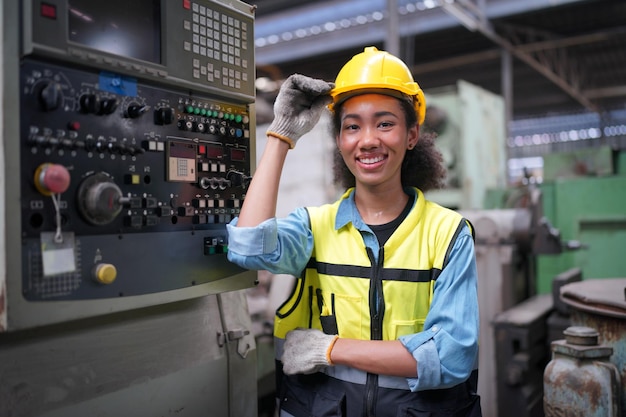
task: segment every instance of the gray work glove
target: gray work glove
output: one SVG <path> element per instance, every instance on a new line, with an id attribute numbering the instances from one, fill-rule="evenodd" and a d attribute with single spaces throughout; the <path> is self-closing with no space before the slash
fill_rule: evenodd
<path id="1" fill-rule="evenodd" d="M 328 366 L 332 366 L 330 359 L 330 354 L 335 343 L 338 337 L 337 335 L 328 335 L 317 329 L 297 329 L 287 332 L 283 349 L 283 354 L 281 358 L 284 373 L 288 375 L 299 374 L 309 374 L 317 372 Z"/>
<path id="2" fill-rule="evenodd" d="M 274 118 L 267 131 L 267 135 L 273 136 L 286 142 L 293 148 L 300 137 L 312 129 L 319 119 L 323 110 L 332 100 L 329 94 L 330 90 L 334 87 L 334 83 L 330 83 L 319 79 L 315 79 L 299 74 L 293 74 L 282 84 L 274 105 Z"/>

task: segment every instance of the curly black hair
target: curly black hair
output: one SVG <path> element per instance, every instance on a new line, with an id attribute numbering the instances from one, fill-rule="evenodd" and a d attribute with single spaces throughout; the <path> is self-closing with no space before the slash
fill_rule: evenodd
<path id="1" fill-rule="evenodd" d="M 435 145 L 435 133 L 420 133 L 419 139 L 415 147 L 406 151 L 401 170 L 401 182 L 404 187 L 416 187 L 423 192 L 443 187 L 447 172 L 440 152 Z M 355 178 L 346 165 L 340 153 L 335 151 L 333 164 L 334 180 L 342 186 L 347 188 L 355 186 Z M 408 129 L 417 124 L 417 117 L 412 100 L 398 99 L 405 115 L 406 125 Z M 344 102 L 334 106 L 332 117 L 332 125 L 333 137 L 337 137 L 341 128 L 341 113 Z"/>

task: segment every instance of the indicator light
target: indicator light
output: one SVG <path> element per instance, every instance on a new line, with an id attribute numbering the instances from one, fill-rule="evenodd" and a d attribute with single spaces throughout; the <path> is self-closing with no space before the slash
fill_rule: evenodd
<path id="1" fill-rule="evenodd" d="M 41 4 L 40 10 L 41 16 L 55 20 L 56 20 L 57 16 L 56 11 L 56 6 L 51 4 L 45 3 L 41 3 Z"/>

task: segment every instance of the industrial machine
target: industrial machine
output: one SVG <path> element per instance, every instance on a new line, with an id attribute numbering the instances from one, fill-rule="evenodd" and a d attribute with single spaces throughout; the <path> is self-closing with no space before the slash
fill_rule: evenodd
<path id="1" fill-rule="evenodd" d="M 255 117 L 254 8 L 237 0 L 137 0 L 30 0 L 0 2 L 3 37 L 1 52 L 2 130 L 0 204 L 2 227 L 0 291 L 0 415 L 18 416 L 99 415 L 256 415 L 256 355 L 245 298 L 238 290 L 255 285 L 257 275 L 228 263 L 226 224 L 238 213 L 253 171 Z"/>
<path id="2" fill-rule="evenodd" d="M 565 238 L 579 240 L 583 246 L 583 250 L 566 253 L 556 259 L 538 257 L 538 292 L 549 292 L 551 279 L 558 272 L 574 267 L 581 267 L 585 279 L 598 279 L 622 277 L 626 268 L 626 260 L 621 254 L 620 248 L 626 244 L 626 218 L 624 207 L 626 196 L 623 191 L 626 184 L 625 172 L 626 160 L 625 144 L 621 149 L 616 145 L 605 145 L 578 149 L 544 156 L 544 182 L 541 186 L 545 199 L 544 207 L 546 213 Z"/>
<path id="3" fill-rule="evenodd" d="M 479 274 L 483 280 L 479 285 L 479 297 L 486 301 L 481 303 L 481 317 L 486 319 L 481 330 L 481 376 L 483 385 L 479 389 L 484 397 L 496 399 L 483 408 L 484 415 L 541 416 L 548 412 L 544 398 L 544 370 L 550 358 L 550 343 L 563 338 L 564 330 L 571 324 L 582 324 L 570 319 L 570 310 L 559 298 L 560 288 L 582 280 L 592 287 L 595 279 L 619 276 L 623 262 L 619 255 L 619 242 L 623 241 L 623 200 L 621 191 L 624 180 L 620 167 L 625 155 L 611 147 L 582 145 L 579 149 L 543 155 L 543 183 L 539 184 L 529 171 L 520 185 L 495 198 L 496 193 L 491 193 L 492 201 L 498 200 L 500 209 L 481 210 L 475 218 L 468 212 L 477 229 L 477 255 Z M 583 323 L 600 331 L 600 340 L 607 340 L 606 329 Z M 528 214 L 533 221 L 524 220 Z M 493 341 L 482 343 L 491 337 Z"/>
<path id="4" fill-rule="evenodd" d="M 461 210 L 461 214 L 472 222 L 476 232 L 475 242 L 478 277 L 478 299 L 480 307 L 479 371 L 478 390 L 481 396 L 481 404 L 484 417 L 498 417 L 514 404 L 510 415 L 535 416 L 534 411 L 541 408 L 543 360 L 549 355 L 545 346 L 540 346 L 545 336 L 545 319 L 552 309 L 552 300 L 548 297 L 535 298 L 536 258 L 538 254 L 560 254 L 567 245 L 562 242 L 559 231 L 553 228 L 543 212 L 542 193 L 536 186 L 530 185 L 519 191 L 526 203 L 502 209 L 478 210 Z"/>
<path id="5" fill-rule="evenodd" d="M 484 202 L 490 189 L 501 188 L 506 185 L 506 127 L 504 99 L 500 96 L 463 80 L 458 80 L 455 85 L 429 91 L 426 95 L 427 109 L 423 130 L 437 134 L 436 144 L 442 155 L 445 166 L 448 172 L 444 189 L 428 191 L 427 198 L 452 209 L 465 210 L 476 210 L 484 208 Z"/>

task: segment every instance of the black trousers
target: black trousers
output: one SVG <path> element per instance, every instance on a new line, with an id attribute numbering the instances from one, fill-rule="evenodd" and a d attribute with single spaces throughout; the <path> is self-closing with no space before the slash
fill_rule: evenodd
<path id="1" fill-rule="evenodd" d="M 349 383 L 328 376 L 322 373 L 290 376 L 279 375 L 278 403 L 281 410 L 294 417 L 460 417 L 482 417 L 480 398 L 476 393 L 477 371 L 474 371 L 467 381 L 451 388 L 413 392 L 402 390 L 376 387 L 374 401 L 367 401 L 368 394 L 365 385 Z"/>

